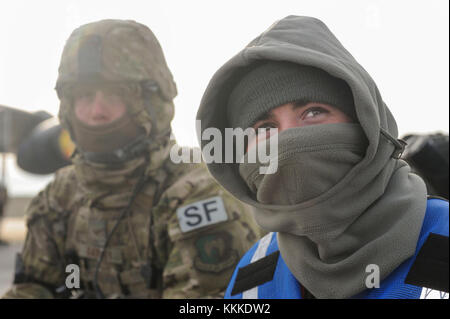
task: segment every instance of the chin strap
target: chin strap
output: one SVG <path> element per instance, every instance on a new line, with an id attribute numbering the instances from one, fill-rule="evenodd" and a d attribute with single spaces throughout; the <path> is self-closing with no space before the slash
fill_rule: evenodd
<path id="1" fill-rule="evenodd" d="M 171 132 L 171 128 L 169 126 L 165 131 L 161 132 L 158 136 L 154 137 L 150 137 L 143 134 L 138 136 L 135 140 L 123 147 L 115 150 L 111 152 L 92 152 L 84 151 L 78 147 L 75 152 L 80 153 L 87 161 L 99 164 L 114 165 L 119 165 L 130 160 L 138 157 L 142 155 L 147 152 L 152 144 L 162 136 L 170 136 Z"/>
<path id="2" fill-rule="evenodd" d="M 123 147 L 115 150 L 111 152 L 105 152 L 101 153 L 97 152 L 90 152 L 79 149 L 80 154 L 88 161 L 101 164 L 110 164 L 108 165 L 121 164 L 135 158 L 141 155 L 147 151 L 151 143 L 151 139 L 144 134 L 138 136 L 135 140 Z"/>

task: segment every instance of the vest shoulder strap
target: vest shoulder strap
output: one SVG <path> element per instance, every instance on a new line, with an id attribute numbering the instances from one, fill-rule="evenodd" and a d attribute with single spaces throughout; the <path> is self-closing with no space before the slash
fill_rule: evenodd
<path id="1" fill-rule="evenodd" d="M 417 286 L 424 287 L 446 292 L 449 292 L 449 237 L 433 233 L 430 234 L 420 250 L 405 280 L 405 283 Z"/>
<path id="2" fill-rule="evenodd" d="M 245 291 L 263 284 L 272 280 L 273 279 L 280 252 L 276 251 L 246 266 L 239 269 L 236 278 L 231 294 L 234 295 Z"/>

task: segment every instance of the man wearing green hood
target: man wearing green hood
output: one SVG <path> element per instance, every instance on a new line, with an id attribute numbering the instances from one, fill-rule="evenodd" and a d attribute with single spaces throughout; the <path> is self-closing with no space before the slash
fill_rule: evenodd
<path id="1" fill-rule="evenodd" d="M 225 296 L 229 298 L 418 298 L 434 296 L 448 298 L 448 201 L 428 197 L 423 179 L 411 172 L 407 163 L 400 159 L 405 143 L 398 139 L 397 125 L 372 79 L 320 20 L 308 17 L 289 16 L 275 23 L 217 71 L 210 82 L 203 97 L 197 117 L 201 121 L 200 142 L 204 150 L 208 144 L 202 132 L 212 127 L 223 133 L 228 129 L 277 129 L 275 133 L 264 131 L 248 141 L 244 159 L 233 163 L 208 162 L 208 168 L 221 185 L 242 201 L 253 206 L 255 219 L 262 228 L 270 232 L 251 248 L 241 260 L 234 273 Z M 262 160 L 251 161 L 249 153 L 264 142 L 276 143 L 278 152 L 271 156 L 277 170 L 264 173 Z"/>
<path id="2" fill-rule="evenodd" d="M 56 89 L 61 102 L 59 116 L 62 126 L 69 131 L 77 149 L 72 157 L 73 165 L 58 171 L 53 181 L 33 199 L 27 211 L 28 232 L 22 253 L 16 258 L 16 270 L 13 287 L 5 294 L 5 298 L 40 298 L 63 297 L 94 298 L 197 298 L 222 296 L 235 265 L 243 254 L 258 238 L 258 229 L 250 215 L 245 213 L 250 208 L 236 200 L 213 180 L 203 164 L 174 164 L 169 155 L 176 142 L 170 138 L 176 87 L 157 39 L 148 27 L 133 21 L 115 20 L 103 20 L 81 26 L 72 33 L 66 44 L 62 55 Z"/>

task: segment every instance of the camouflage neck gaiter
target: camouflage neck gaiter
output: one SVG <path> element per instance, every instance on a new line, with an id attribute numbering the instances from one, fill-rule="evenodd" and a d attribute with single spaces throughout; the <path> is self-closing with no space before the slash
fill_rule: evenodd
<path id="1" fill-rule="evenodd" d="M 169 140 L 169 136 L 153 140 L 148 145 L 146 153 L 138 157 L 116 165 L 109 165 L 87 161 L 80 153 L 75 154 L 72 160 L 74 164 L 76 176 L 80 186 L 91 200 L 102 198 L 105 207 L 110 206 L 106 202 L 126 203 L 134 185 L 142 174 L 154 179 L 158 179 L 159 174 L 163 171 L 161 168 L 167 160 L 169 156 L 171 148 L 175 142 Z"/>
<path id="2" fill-rule="evenodd" d="M 170 124 L 174 109 L 173 102 L 163 100 L 159 94 L 148 94 L 143 99 L 139 87 L 131 84 L 123 86 L 121 95 L 128 108 L 127 115 L 108 125 L 94 128 L 86 125 L 77 120 L 73 110 L 73 101 L 69 96 L 61 101 L 60 117 L 76 142 L 77 150 L 72 158 L 78 182 L 84 193 L 93 201 L 101 198 L 103 202 L 111 202 L 112 197 L 119 197 L 125 199 L 119 201 L 113 200 L 114 203 L 125 202 L 139 176 L 143 174 L 151 178 L 159 176 L 169 156 L 171 147 L 175 142 L 170 140 L 171 132 Z M 124 160 L 112 161 L 98 161 L 99 158 L 109 158 L 123 152 Z"/>
<path id="3" fill-rule="evenodd" d="M 364 140 L 364 134 L 359 124 L 349 123 L 336 123 L 289 129 L 278 134 L 279 151 L 277 157 L 270 160 L 278 160 L 278 172 L 268 175 L 261 175 L 258 170 L 263 164 L 240 164 L 240 174 L 256 197 L 258 204 L 255 210 L 255 218 L 261 227 L 270 231 L 278 232 L 278 241 L 281 254 L 288 267 L 299 282 L 318 298 L 350 298 L 366 289 L 367 266 L 374 265 L 378 266 L 381 281 L 405 260 L 414 254 L 426 207 L 426 191 L 424 183 L 418 176 L 411 174 L 409 166 L 403 161 L 392 158 L 386 163 L 386 155 L 393 152 L 389 143 L 382 144 L 373 163 L 355 177 L 355 168 L 361 164 L 367 144 Z"/>
<path id="4" fill-rule="evenodd" d="M 127 112 L 125 115 L 111 123 L 100 125 L 88 125 L 77 118 L 74 114 L 71 122 L 75 140 L 77 145 L 82 151 L 104 153 L 111 152 L 125 146 L 130 143 L 140 135 L 144 134 L 144 130 L 135 123 L 130 115 Z"/>

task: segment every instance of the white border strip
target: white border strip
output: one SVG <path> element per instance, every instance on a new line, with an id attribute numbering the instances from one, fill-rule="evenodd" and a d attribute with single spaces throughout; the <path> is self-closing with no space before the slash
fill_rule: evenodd
<path id="1" fill-rule="evenodd" d="M 259 241 L 258 246 L 253 256 L 252 255 L 251 263 L 253 263 L 262 258 L 266 256 L 266 253 L 269 245 L 272 239 L 272 237 L 274 233 L 270 231 L 270 233 L 266 235 Z M 257 286 L 243 292 L 242 295 L 242 299 L 258 299 L 258 286 Z"/>
<path id="2" fill-rule="evenodd" d="M 421 292 L 420 298 L 418 299 L 449 299 L 449 293 L 435 290 L 427 288 L 424 287 Z"/>

